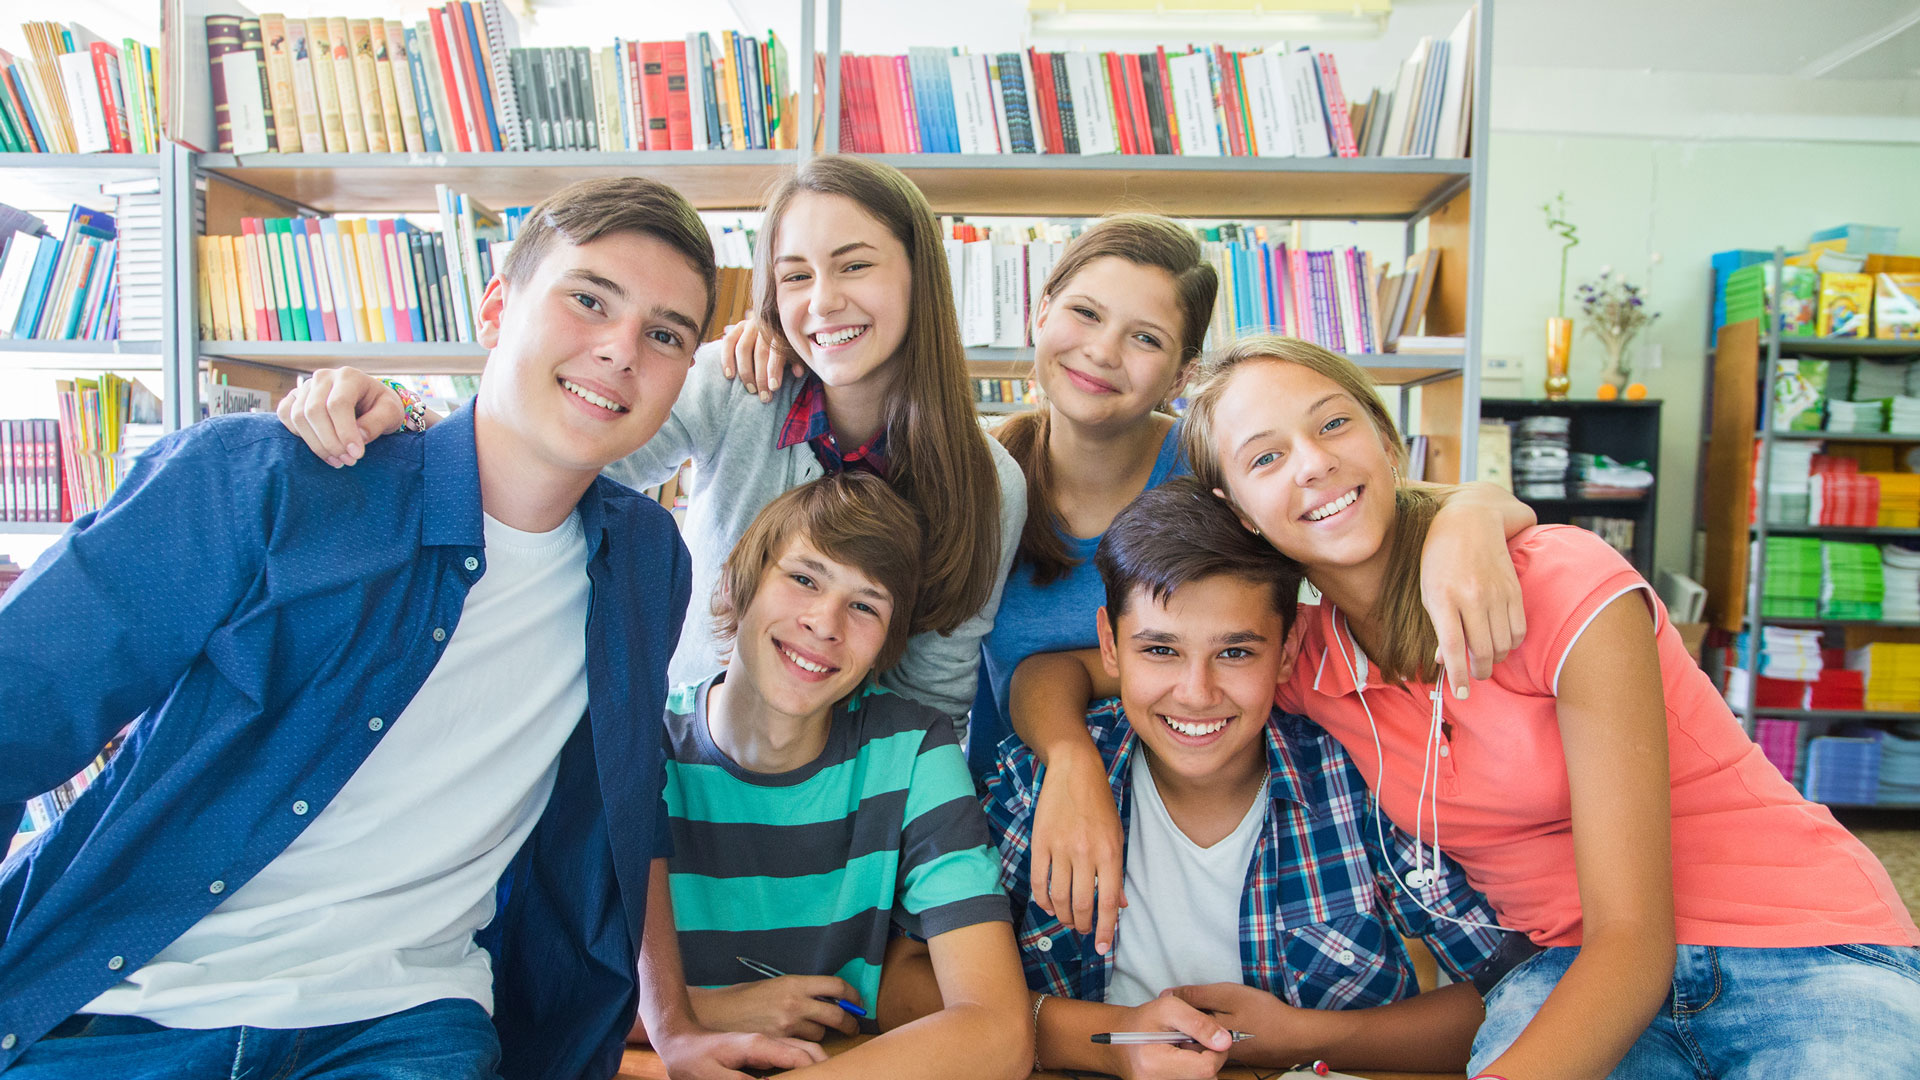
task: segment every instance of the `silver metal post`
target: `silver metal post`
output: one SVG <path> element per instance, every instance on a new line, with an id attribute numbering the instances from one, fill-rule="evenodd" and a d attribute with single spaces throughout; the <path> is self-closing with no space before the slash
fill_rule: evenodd
<path id="1" fill-rule="evenodd" d="M 165 142 L 160 155 L 160 178 L 162 202 L 168 208 L 162 219 L 162 245 L 172 262 L 171 272 L 164 276 L 162 347 L 163 423 L 166 430 L 178 430 L 198 421 L 200 412 L 197 351 L 198 333 L 195 297 L 195 252 L 198 216 L 192 152 L 175 143 Z"/>
<path id="2" fill-rule="evenodd" d="M 825 91 L 823 113 L 824 137 L 824 152 L 837 154 L 841 149 L 840 110 L 840 92 L 841 20 L 842 11 L 841 0 L 827 0 L 827 43 L 825 59 Z"/>
<path id="3" fill-rule="evenodd" d="M 815 28 L 815 0 L 801 0 L 800 71 L 797 102 L 798 122 L 796 147 L 798 161 L 804 163 L 812 156 L 814 143 L 814 120 L 813 103 L 816 89 L 814 80 Z"/>

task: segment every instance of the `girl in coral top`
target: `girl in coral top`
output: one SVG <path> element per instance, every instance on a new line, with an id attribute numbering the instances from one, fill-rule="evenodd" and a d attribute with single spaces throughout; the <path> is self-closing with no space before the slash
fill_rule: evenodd
<path id="1" fill-rule="evenodd" d="M 1437 499 L 1399 485 L 1400 436 L 1362 371 L 1340 356 L 1292 339 L 1255 336 L 1202 363 L 1184 436 L 1196 477 L 1230 500 L 1246 525 L 1302 564 L 1323 597 L 1316 614 L 1303 613 L 1304 645 L 1280 702 L 1324 725 L 1354 757 L 1394 823 L 1458 861 L 1507 926 L 1541 947 L 1490 991 L 1468 1072 L 1477 1077 L 1759 1078 L 1825 1075 L 1914 1078 L 1920 1070 L 1920 936 L 1880 863 L 1821 806 L 1805 801 L 1753 745 L 1689 655 L 1646 582 L 1598 536 L 1566 525 L 1528 528 L 1509 541 L 1524 604 L 1525 639 L 1469 689 L 1436 670 L 1434 633 L 1421 608 L 1419 551 Z"/>

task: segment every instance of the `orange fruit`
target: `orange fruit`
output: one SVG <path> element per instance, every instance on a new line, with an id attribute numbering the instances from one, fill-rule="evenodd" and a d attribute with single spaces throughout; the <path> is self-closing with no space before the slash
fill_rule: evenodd
<path id="1" fill-rule="evenodd" d="M 1602 401 L 1612 401 L 1619 397 L 1619 389 L 1611 383 L 1602 382 L 1596 389 L 1596 399 Z"/>
<path id="2" fill-rule="evenodd" d="M 1648 389 L 1644 383 L 1634 382 L 1625 389 L 1625 399 L 1632 401 L 1638 401 L 1643 400 L 1647 397 Z"/>

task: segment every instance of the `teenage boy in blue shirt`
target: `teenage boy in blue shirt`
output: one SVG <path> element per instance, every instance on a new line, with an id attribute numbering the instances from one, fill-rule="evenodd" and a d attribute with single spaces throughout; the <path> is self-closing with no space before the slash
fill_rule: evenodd
<path id="1" fill-rule="evenodd" d="M 1456 865 L 1442 862 L 1429 881 L 1410 837 L 1381 822 L 1362 775 L 1336 741 L 1306 719 L 1271 706 L 1300 581 L 1298 568 L 1239 525 L 1230 508 L 1187 478 L 1144 492 L 1114 519 L 1095 554 L 1108 599 L 1098 616 L 1099 654 L 1082 656 L 1120 696 L 1096 703 L 1086 717 L 1107 768 L 1125 834 L 1125 908 L 1109 951 L 1048 913 L 1033 895 L 1028 847 L 1044 769 L 1016 735 L 1003 742 L 985 802 L 995 827 L 1034 1010 L 1039 1061 L 1047 1067 L 1098 1070 L 1134 1079 L 1213 1076 L 1229 1058 L 1267 1068 L 1324 1058 L 1337 1067 L 1460 1071 L 1483 1013 L 1474 981 L 1486 985 L 1510 964 L 1512 942 Z M 1456 984 L 1420 994 L 1402 936 L 1422 937 Z M 1179 1031 L 1196 1040 L 1186 1045 L 1109 1046 L 1092 1043 L 1095 1032 Z M 1249 1032 L 1252 1040 L 1231 1045 L 1227 1030 Z M 1026 696 L 1016 674 L 1015 703 Z"/>
<path id="2" fill-rule="evenodd" d="M 62 782 L 131 721 L 123 750 L 66 815 L 0 867 L 0 1073 L 38 1079 L 191 1075 L 607 1078 L 615 1072 L 637 1006 L 675 1076 L 736 1076 L 727 1065 L 800 1066 L 818 1050 L 699 1028 L 686 1001 L 664 880 L 668 841 L 661 801 L 663 677 L 689 595 L 688 554 L 662 507 L 598 475 L 654 435 L 678 394 L 714 300 L 711 242 L 693 209 L 670 187 L 638 178 L 572 184 L 539 206 L 477 308 L 481 343 L 490 350 L 477 403 L 421 436 L 380 440 L 356 469 L 331 470 L 272 415 L 215 419 L 167 437 L 140 460 L 106 507 L 79 520 L 0 602 L 0 835 L 13 835 L 25 800 Z"/>

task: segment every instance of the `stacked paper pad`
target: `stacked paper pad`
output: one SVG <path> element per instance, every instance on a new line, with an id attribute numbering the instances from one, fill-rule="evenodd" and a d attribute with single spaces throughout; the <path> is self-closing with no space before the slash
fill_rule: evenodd
<path id="1" fill-rule="evenodd" d="M 1818 538 L 1769 536 L 1766 541 L 1765 577 L 1763 583 L 1762 616 L 1781 618 L 1813 618 L 1818 616 L 1823 577 L 1823 562 Z"/>
<path id="2" fill-rule="evenodd" d="M 1753 704 L 1756 709 L 1788 709 L 1797 710 L 1807 708 L 1812 684 L 1804 681 L 1771 678 L 1763 675 L 1751 680 L 1744 667 L 1732 666 L 1734 651 L 1729 648 L 1725 698 L 1730 708 L 1737 710 L 1746 709 L 1750 695 L 1755 697 Z M 1758 689 L 1750 690 L 1756 683 Z"/>
<path id="3" fill-rule="evenodd" d="M 1920 712 L 1920 644 L 1873 642 L 1861 648 L 1849 651 L 1847 667 L 1865 674 L 1865 708 L 1870 711 Z"/>
<path id="4" fill-rule="evenodd" d="M 1857 463 L 1847 459 L 1817 458 L 1809 484 L 1808 522 L 1812 524 L 1863 527 L 1877 525 L 1879 517 L 1879 484 L 1872 475 L 1857 473 Z M 1840 468 L 1822 468 L 1823 461 L 1846 467 Z"/>
<path id="5" fill-rule="evenodd" d="M 1826 736 L 1809 739 L 1804 790 L 1807 798 L 1813 801 L 1841 805 L 1872 805 L 1878 794 L 1881 744 L 1875 739 Z"/>
<path id="6" fill-rule="evenodd" d="M 1898 725 L 1892 732 L 1883 733 L 1880 742 L 1881 755 L 1877 799 L 1878 805 L 1907 806 L 1920 806 L 1920 723 Z"/>
<path id="7" fill-rule="evenodd" d="M 1821 671 L 1808 693 L 1807 708 L 1820 710 L 1859 711 L 1864 710 L 1864 678 L 1862 673 L 1841 667 L 1829 666 Z"/>
<path id="8" fill-rule="evenodd" d="M 1884 527 L 1907 528 L 1920 528 L 1920 474 L 1884 472 L 1870 473 L 1879 484 L 1879 515 L 1875 524 Z"/>
<path id="9" fill-rule="evenodd" d="M 1515 422 L 1512 455 L 1513 474 L 1516 486 L 1515 494 L 1520 498 L 1549 499 L 1565 498 L 1567 494 L 1566 480 L 1570 463 L 1569 440 L 1571 418 L 1562 416 L 1530 416 Z"/>
<path id="10" fill-rule="evenodd" d="M 1888 403 L 1882 400 L 1850 401 L 1830 398 L 1827 403 L 1826 430 L 1837 434 L 1846 433 L 1878 433 L 1888 430 Z"/>
<path id="11" fill-rule="evenodd" d="M 1891 399 L 1887 428 L 1889 432 L 1901 434 L 1920 434 L 1920 396 L 1899 395 Z"/>
<path id="12" fill-rule="evenodd" d="M 1798 786 L 1800 780 L 1796 775 L 1799 763 L 1801 721 L 1769 718 L 1760 718 L 1755 721 L 1755 740 L 1766 758 L 1776 766 L 1788 781 Z"/>
<path id="13" fill-rule="evenodd" d="M 1817 677 L 1824 665 L 1821 647 L 1822 631 L 1815 629 L 1796 629 L 1770 626 L 1762 628 L 1760 674 L 1770 678 L 1809 681 Z M 1736 637 L 1735 649 L 1737 662 L 1745 668 L 1750 635 L 1743 632 Z"/>
<path id="14" fill-rule="evenodd" d="M 1882 618 L 1891 621 L 1920 622 L 1920 552 L 1890 544 L 1882 546 L 1881 553 L 1883 587 Z"/>
<path id="15" fill-rule="evenodd" d="M 1846 358 L 1832 358 L 1827 360 L 1826 391 L 1830 398 L 1836 398 L 1852 401 L 1861 400 L 1854 392 L 1855 382 L 1855 360 Z M 1808 333 L 1813 328 L 1809 324 Z"/>
<path id="16" fill-rule="evenodd" d="M 1867 402 L 1904 395 L 1907 391 L 1908 363 L 1903 360 L 1889 361 L 1863 358 L 1854 364 L 1853 384 L 1850 399 L 1856 402 Z"/>
<path id="17" fill-rule="evenodd" d="M 1765 498 L 1758 497 L 1758 469 L 1754 473 L 1755 493 L 1754 506 L 1765 505 L 1766 521 L 1773 524 L 1805 524 L 1809 522 L 1810 485 L 1813 458 L 1823 444 L 1813 441 L 1781 441 L 1773 444 L 1769 453 Z M 1753 459 L 1758 463 L 1759 445 L 1757 441 Z"/>
<path id="18" fill-rule="evenodd" d="M 1824 541 L 1821 548 L 1822 577 L 1820 613 L 1823 618 L 1854 620 L 1881 620 L 1884 584 L 1879 548 L 1871 543 Z"/>

